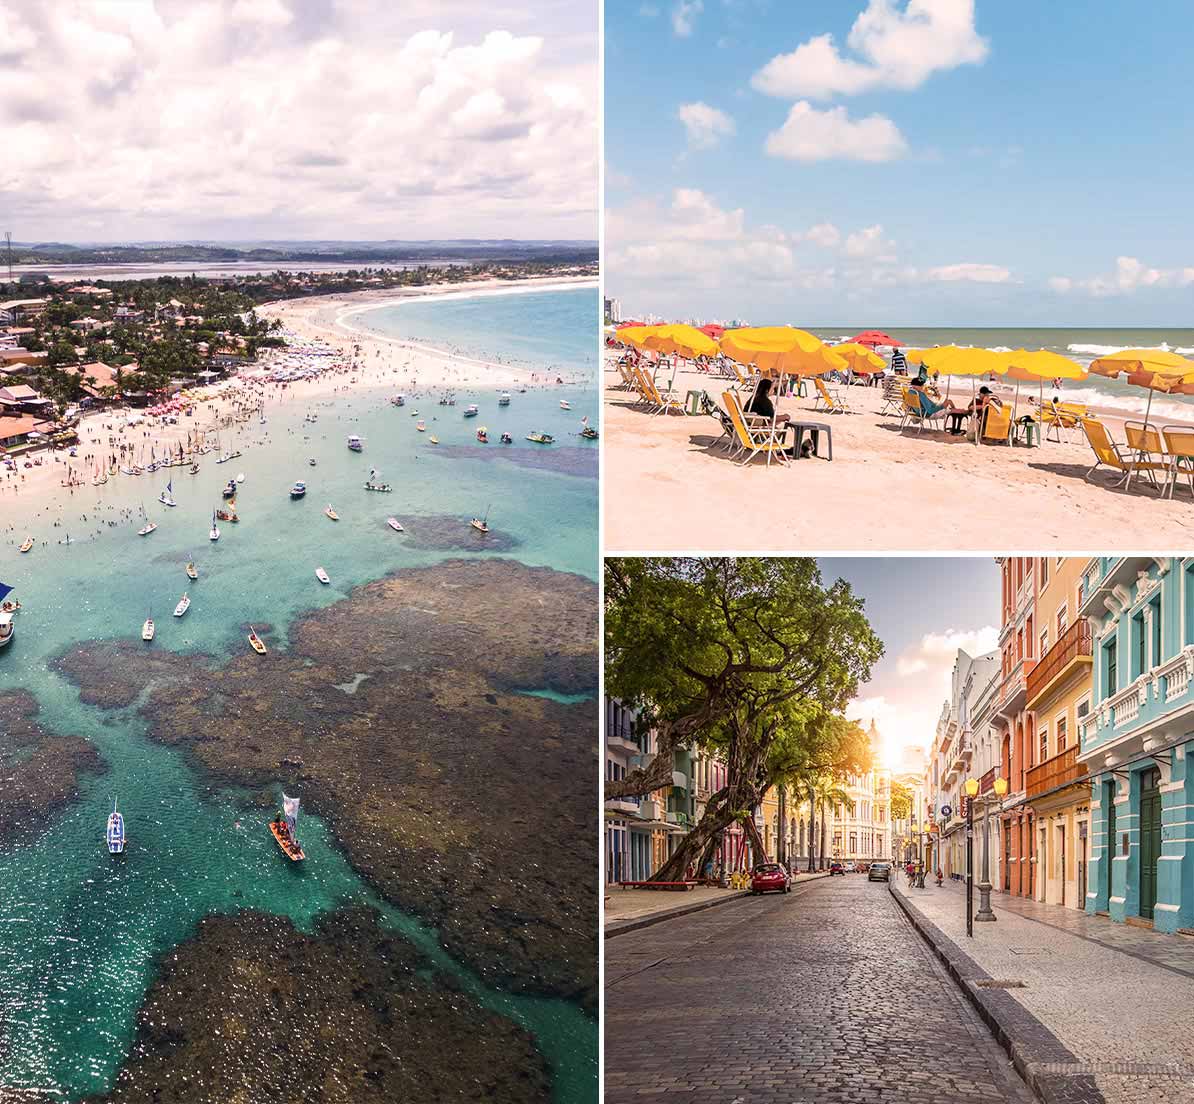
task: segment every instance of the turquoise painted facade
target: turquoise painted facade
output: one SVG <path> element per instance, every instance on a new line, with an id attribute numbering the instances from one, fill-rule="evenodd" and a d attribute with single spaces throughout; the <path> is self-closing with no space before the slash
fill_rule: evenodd
<path id="1" fill-rule="evenodd" d="M 1092 840 L 1086 911 L 1105 912 L 1119 922 L 1135 917 L 1152 920 L 1155 930 L 1168 932 L 1194 928 L 1194 777 L 1189 760 L 1194 751 L 1194 557 L 1105 557 L 1090 561 L 1078 597 L 1081 613 L 1090 620 L 1093 644 L 1093 687 L 1090 711 L 1082 725 L 1080 759 L 1088 764 L 1091 777 Z"/>

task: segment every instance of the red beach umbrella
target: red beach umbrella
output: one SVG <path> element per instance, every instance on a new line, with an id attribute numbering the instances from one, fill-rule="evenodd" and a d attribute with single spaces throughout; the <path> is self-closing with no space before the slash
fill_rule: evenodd
<path id="1" fill-rule="evenodd" d="M 872 347 L 881 346 L 898 347 L 901 343 L 884 332 L 876 330 L 867 330 L 849 339 L 850 343 L 854 343 Z"/>
<path id="2" fill-rule="evenodd" d="M 709 324 L 698 328 L 704 333 L 715 340 L 719 339 L 725 331 L 725 327 L 715 324 Z"/>

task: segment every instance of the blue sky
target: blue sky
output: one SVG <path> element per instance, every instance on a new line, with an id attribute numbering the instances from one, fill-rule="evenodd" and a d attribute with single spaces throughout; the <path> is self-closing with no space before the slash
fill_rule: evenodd
<path id="1" fill-rule="evenodd" d="M 951 0 L 606 0 L 606 288 L 632 312 L 800 324 L 1187 325 L 1194 300 L 1194 144 L 1194 22 L 1188 0 L 1150 0 L 1150 4 Z"/>
<path id="2" fill-rule="evenodd" d="M 958 647 L 976 656 L 996 648 L 999 622 L 1000 572 L 995 560 L 985 557 L 857 557 L 853 558 L 817 558 L 825 583 L 843 577 L 865 601 L 865 610 L 872 627 L 885 644 L 886 653 L 872 671 L 872 678 L 846 713 L 866 725 L 873 716 L 883 738 L 887 764 L 895 767 L 903 745 L 914 743 L 929 746 L 941 708 L 949 693 L 950 677 Z"/>

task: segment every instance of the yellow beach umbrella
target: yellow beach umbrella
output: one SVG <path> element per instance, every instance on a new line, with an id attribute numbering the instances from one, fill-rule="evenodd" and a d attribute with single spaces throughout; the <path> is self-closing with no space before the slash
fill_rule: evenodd
<path id="1" fill-rule="evenodd" d="M 656 326 L 626 326 L 616 331 L 615 336 L 616 340 L 633 346 L 640 349 L 646 348 L 645 341 L 654 331 L 660 328 Z"/>
<path id="2" fill-rule="evenodd" d="M 1144 425 L 1147 431 L 1152 399 L 1154 391 L 1171 392 L 1181 389 L 1184 394 L 1186 385 L 1194 384 L 1194 362 L 1167 350 L 1138 348 L 1125 350 L 1092 360 L 1090 367 L 1091 372 L 1110 378 L 1125 376 L 1128 382 L 1148 389 L 1149 393 Z"/>
<path id="3" fill-rule="evenodd" d="M 844 370 L 848 365 L 846 359 L 839 355 L 812 334 L 793 327 L 756 327 L 727 331 L 722 336 L 720 344 L 722 352 L 741 364 L 754 366 L 764 373 L 803 376 L 819 375 L 830 370 Z"/>
<path id="4" fill-rule="evenodd" d="M 886 368 L 886 361 L 867 346 L 856 343 L 848 342 L 831 346 L 833 352 L 845 358 L 851 369 L 858 374 L 868 375 Z"/>
<path id="5" fill-rule="evenodd" d="M 1008 355 L 1007 378 L 1016 381 L 1015 409 L 1018 409 L 1018 395 L 1020 382 L 1038 382 L 1038 410 L 1043 410 L 1043 387 L 1045 380 L 1063 379 L 1077 381 L 1086 380 L 1089 374 L 1081 365 L 1069 358 L 1049 350 L 1039 350 L 1032 352 L 1025 349 L 1019 349 Z M 1044 444 L 1043 422 L 1039 444 Z"/>
<path id="6" fill-rule="evenodd" d="M 644 346 L 666 354 L 676 354 L 692 361 L 701 356 L 715 356 L 719 350 L 718 343 L 702 331 L 690 325 L 679 323 L 654 327 L 644 340 Z"/>

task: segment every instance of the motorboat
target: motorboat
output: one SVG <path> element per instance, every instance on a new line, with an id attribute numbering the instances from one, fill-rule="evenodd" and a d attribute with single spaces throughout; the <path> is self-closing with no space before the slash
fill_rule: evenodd
<path id="1" fill-rule="evenodd" d="M 189 579 L 193 581 L 198 579 L 197 567 L 193 561 L 187 563 L 186 568 L 186 573 Z"/>
<path id="2" fill-rule="evenodd" d="M 248 637 L 249 642 L 251 646 L 256 653 L 264 655 L 267 651 L 266 645 L 256 633 L 254 629 L 250 625 L 250 631 Z"/>
<path id="3" fill-rule="evenodd" d="M 507 432 L 503 432 L 500 437 L 500 443 L 505 444 L 512 444 L 512 438 L 511 434 Z"/>
<path id="4" fill-rule="evenodd" d="M 592 440 L 598 439 L 599 435 L 598 431 L 594 428 L 586 424 L 580 432 L 580 436 L 585 439 Z"/>
<path id="5" fill-rule="evenodd" d="M 214 542 L 219 540 L 220 536 L 220 531 L 216 523 L 216 515 L 213 510 L 211 530 L 209 532 L 209 539 Z"/>
<path id="6" fill-rule="evenodd" d="M 511 402 L 511 396 L 508 391 L 504 391 L 499 394 L 498 405 L 501 406 L 508 406 Z"/>
<path id="7" fill-rule="evenodd" d="M 148 618 L 143 622 L 142 633 L 142 637 L 143 641 L 149 642 L 154 639 L 155 631 L 155 624 L 152 619 Z"/>
<path id="8" fill-rule="evenodd" d="M 400 407 L 405 405 L 405 397 L 403 394 L 399 394 L 391 399 L 391 404 L 396 407 Z"/>
<path id="9" fill-rule="evenodd" d="M 479 410 L 477 404 L 471 404 L 465 408 L 464 417 L 474 417 L 479 414 Z"/>
<path id="10" fill-rule="evenodd" d="M 15 633 L 14 616 L 13 612 L 0 612 L 0 647 L 6 646 L 10 643 Z"/>
<path id="11" fill-rule="evenodd" d="M 34 539 L 29 535 L 22 543 L 19 548 L 20 553 L 28 553 L 34 544 Z"/>
<path id="12" fill-rule="evenodd" d="M 307 488 L 304 481 L 296 481 L 293 485 L 289 492 L 291 499 L 296 499 L 305 496 Z"/>
<path id="13" fill-rule="evenodd" d="M 423 433 L 426 429 L 425 423 L 421 418 L 416 424 L 416 430 Z"/>
<path id="14" fill-rule="evenodd" d="M 559 405 L 562 410 L 571 410 L 570 404 L 567 400 L 559 399 Z"/>
<path id="15" fill-rule="evenodd" d="M 113 811 L 107 819 L 105 836 L 108 849 L 110 854 L 123 854 L 126 844 L 125 826 L 123 816 L 117 811 L 117 800 L 114 799 Z"/>
<path id="16" fill-rule="evenodd" d="M 355 435 L 348 436 L 347 445 L 350 451 L 359 452 L 363 451 L 363 445 L 360 437 Z"/>
<path id="17" fill-rule="evenodd" d="M 239 485 L 245 481 L 246 477 L 245 473 L 242 472 L 237 474 L 235 482 Z"/>
<path id="18" fill-rule="evenodd" d="M 324 512 L 327 517 L 334 521 L 339 521 L 339 516 L 329 503 Z"/>
<path id="19" fill-rule="evenodd" d="M 216 512 L 216 519 L 233 523 L 239 522 L 239 516 L 235 508 L 235 503 L 230 501 L 228 509 L 218 509 Z"/>
<path id="20" fill-rule="evenodd" d="M 305 854 L 297 838 L 297 815 L 301 799 L 288 797 L 283 793 L 283 810 L 276 814 L 269 827 L 278 845 L 291 861 L 301 861 L 305 859 Z"/>
<path id="21" fill-rule="evenodd" d="M 138 535 L 143 536 L 148 535 L 157 529 L 157 524 L 151 521 L 147 521 L 146 525 L 138 530 Z"/>
<path id="22" fill-rule="evenodd" d="M 317 466 L 317 462 L 315 458 L 311 456 L 308 460 L 309 466 Z"/>
<path id="23" fill-rule="evenodd" d="M 388 517 L 386 520 L 389 527 L 397 532 L 403 532 L 404 530 L 402 524 L 394 517 Z"/>
<path id="24" fill-rule="evenodd" d="M 198 463 L 192 463 L 189 470 L 191 475 L 198 474 L 200 469 Z"/>
<path id="25" fill-rule="evenodd" d="M 364 489 L 370 491 L 388 493 L 392 491 L 391 485 L 387 483 L 375 482 L 371 480 L 364 483 Z"/>
<path id="26" fill-rule="evenodd" d="M 184 594 L 179 601 L 173 612 L 173 616 L 180 619 L 189 609 L 191 602 L 188 594 L 184 592 Z"/>
<path id="27" fill-rule="evenodd" d="M 324 567 L 317 567 L 315 570 L 315 575 L 320 582 L 325 585 L 330 584 L 330 578 Z"/>
<path id="28" fill-rule="evenodd" d="M 488 508 L 483 518 L 479 519 L 475 517 L 471 519 L 470 523 L 471 527 L 483 534 L 488 534 L 490 531 L 487 524 Z"/>
<path id="29" fill-rule="evenodd" d="M 237 482 L 231 478 L 221 491 L 222 498 L 226 499 L 230 499 L 234 498 L 237 492 Z"/>
<path id="30" fill-rule="evenodd" d="M 554 437 L 548 434 L 535 431 L 526 436 L 526 440 L 536 443 L 545 444 L 549 444 L 554 443 Z"/>

